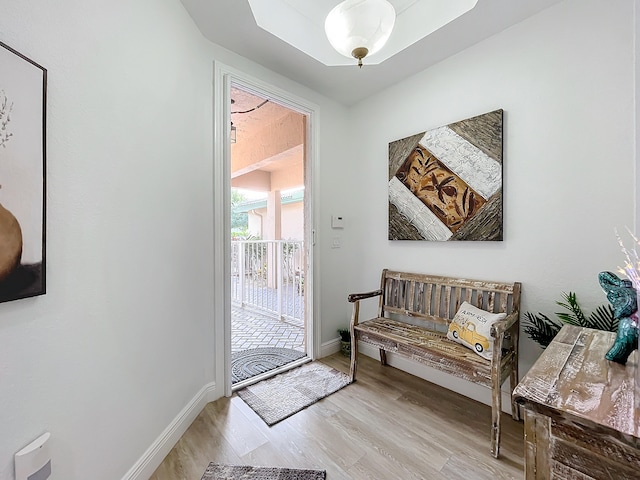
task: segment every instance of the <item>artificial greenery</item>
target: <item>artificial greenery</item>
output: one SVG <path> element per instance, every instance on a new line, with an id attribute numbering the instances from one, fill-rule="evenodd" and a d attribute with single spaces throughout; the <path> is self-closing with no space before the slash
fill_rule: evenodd
<path id="1" fill-rule="evenodd" d="M 346 342 L 350 342 L 350 333 L 349 329 L 341 328 L 336 331 L 338 332 L 340 336 L 342 341 Z"/>
<path id="2" fill-rule="evenodd" d="M 529 312 L 525 313 L 524 331 L 529 337 L 544 348 L 546 348 L 565 323 L 583 327 L 609 331 L 616 331 L 618 327 L 618 320 L 614 316 L 613 308 L 608 304 L 599 306 L 588 316 L 585 315 L 577 300 L 576 294 L 572 292 L 567 293 L 562 292 L 562 300 L 555 303 L 566 310 L 566 312 L 556 312 L 555 314 L 560 320 L 559 322 L 551 319 L 542 313 L 533 314 Z"/>
<path id="3" fill-rule="evenodd" d="M 546 348 L 562 327 L 562 324 L 555 322 L 545 315 L 539 312 L 536 316 L 530 312 L 525 313 L 526 318 L 524 325 L 524 332 L 534 341 L 544 348 Z"/>

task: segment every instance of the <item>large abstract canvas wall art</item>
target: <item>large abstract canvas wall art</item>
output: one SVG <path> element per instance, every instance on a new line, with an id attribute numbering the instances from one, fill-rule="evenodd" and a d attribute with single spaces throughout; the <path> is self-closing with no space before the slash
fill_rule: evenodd
<path id="1" fill-rule="evenodd" d="M 503 109 L 491 112 L 427 131 L 389 143 L 389 221 L 388 236 L 389 240 L 470 241 L 501 241 L 503 237 L 503 177 L 502 173 L 503 151 Z"/>
<path id="2" fill-rule="evenodd" d="M 0 42 L 0 302 L 45 294 L 45 226 L 46 98 L 46 88 L 47 70 L 5 44 Z"/>

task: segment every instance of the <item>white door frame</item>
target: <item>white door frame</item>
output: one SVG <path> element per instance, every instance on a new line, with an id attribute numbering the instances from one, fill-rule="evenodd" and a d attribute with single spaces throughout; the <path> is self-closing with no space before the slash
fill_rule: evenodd
<path id="1" fill-rule="evenodd" d="M 319 107 L 308 101 L 218 62 L 214 62 L 213 148 L 214 174 L 213 185 L 214 237 L 214 317 L 214 372 L 217 397 L 231 396 L 231 287 L 230 266 L 231 260 L 230 194 L 231 190 L 230 173 L 230 91 L 232 83 L 245 90 L 271 100 L 306 116 L 305 156 L 305 200 L 305 223 L 304 228 L 307 270 L 304 289 L 313 295 L 305 295 L 305 308 L 307 343 L 307 355 L 313 359 L 320 353 L 320 303 L 313 300 L 319 297 L 320 282 L 313 281 L 318 277 L 319 255 L 314 254 L 315 236 L 315 219 L 319 217 L 317 195 L 318 124 Z"/>

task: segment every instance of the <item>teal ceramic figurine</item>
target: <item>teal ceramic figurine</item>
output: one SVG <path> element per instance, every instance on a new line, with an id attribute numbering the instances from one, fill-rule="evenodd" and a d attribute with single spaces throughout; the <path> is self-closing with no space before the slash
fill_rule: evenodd
<path id="1" fill-rule="evenodd" d="M 598 277 L 600 284 L 613 308 L 615 318 L 619 319 L 619 324 L 615 341 L 613 345 L 604 357 L 608 360 L 613 361 L 624 365 L 632 352 L 638 348 L 638 328 L 637 305 L 637 294 L 630 281 L 625 279 L 621 279 L 611 272 L 601 272 Z"/>

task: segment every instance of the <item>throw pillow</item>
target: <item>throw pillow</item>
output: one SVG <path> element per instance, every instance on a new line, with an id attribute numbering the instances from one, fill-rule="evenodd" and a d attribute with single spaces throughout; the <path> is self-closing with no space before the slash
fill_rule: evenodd
<path id="1" fill-rule="evenodd" d="M 463 302 L 454 317 L 450 325 L 447 333 L 447 337 L 452 340 L 462 344 L 473 350 L 479 355 L 490 360 L 493 354 L 493 348 L 492 338 L 490 333 L 492 325 L 496 322 L 502 320 L 506 317 L 506 313 L 491 313 L 483 310 L 472 305 L 467 302 Z"/>

